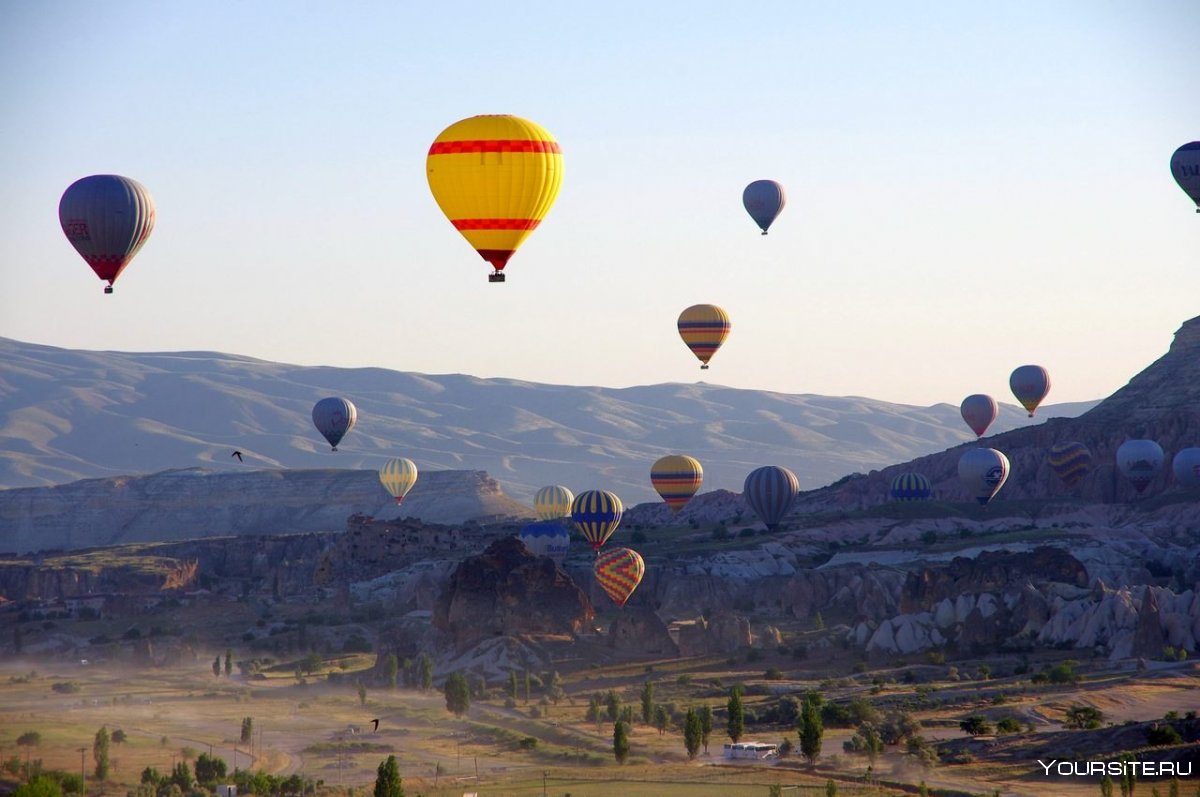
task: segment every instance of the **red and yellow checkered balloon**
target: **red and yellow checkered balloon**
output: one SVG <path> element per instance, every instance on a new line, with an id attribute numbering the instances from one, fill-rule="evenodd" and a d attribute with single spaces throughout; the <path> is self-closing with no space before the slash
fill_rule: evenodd
<path id="1" fill-rule="evenodd" d="M 595 560 L 594 569 L 596 579 L 601 588 L 622 608 L 640 583 L 645 573 L 645 566 L 642 558 L 637 552 L 627 548 L 614 548 L 599 554 Z"/>

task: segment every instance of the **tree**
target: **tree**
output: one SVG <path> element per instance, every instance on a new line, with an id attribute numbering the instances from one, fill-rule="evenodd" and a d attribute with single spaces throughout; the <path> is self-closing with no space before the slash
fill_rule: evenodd
<path id="1" fill-rule="evenodd" d="M 641 694 L 641 715 L 644 724 L 650 724 L 652 718 L 654 705 L 654 686 L 652 682 L 648 680 L 644 682 Z"/>
<path id="2" fill-rule="evenodd" d="M 1114 793 L 1114 782 L 1108 774 L 1105 774 L 1100 782 L 1100 789 L 1101 797 L 1113 797 Z"/>
<path id="3" fill-rule="evenodd" d="M 240 742 L 245 743 L 250 742 L 253 737 L 253 722 L 251 717 L 244 717 L 241 724 Z"/>
<path id="4" fill-rule="evenodd" d="M 313 651 L 308 654 L 301 660 L 300 669 L 306 674 L 312 674 L 321 672 L 323 664 L 323 659 L 319 653 Z"/>
<path id="5" fill-rule="evenodd" d="M 28 782 L 17 787 L 13 793 L 14 797 L 62 797 L 63 793 L 60 784 L 53 778 L 47 775 L 41 774 L 35 776 Z"/>
<path id="6" fill-rule="evenodd" d="M 554 705 L 558 704 L 565 694 L 562 685 L 561 677 L 558 671 L 553 671 L 550 676 L 547 696 Z"/>
<path id="7" fill-rule="evenodd" d="M 360 705 L 365 706 L 366 699 L 367 695 L 367 690 L 364 684 L 360 680 L 357 685 L 357 693 L 360 701 Z"/>
<path id="8" fill-rule="evenodd" d="M 95 735 L 93 745 L 93 756 L 95 764 L 94 772 L 96 779 L 102 781 L 106 780 L 109 773 L 109 754 L 110 736 L 106 726 L 102 726 Z"/>
<path id="9" fill-rule="evenodd" d="M 429 654 L 423 652 L 419 659 L 419 668 L 420 688 L 424 691 L 429 691 L 433 685 L 433 661 Z"/>
<path id="10" fill-rule="evenodd" d="M 727 703 L 727 732 L 732 742 L 737 743 L 744 732 L 744 711 L 740 687 L 735 686 L 730 691 L 730 696 Z"/>
<path id="11" fill-rule="evenodd" d="M 29 731 L 22 734 L 17 738 L 16 743 L 19 746 L 40 746 L 41 738 L 40 732 L 34 731 Z"/>
<path id="12" fill-rule="evenodd" d="M 232 663 L 231 650 L 227 649 L 225 654 L 224 665 L 224 672 L 226 677 L 230 677 L 232 672 Z"/>
<path id="13" fill-rule="evenodd" d="M 798 727 L 801 751 L 812 767 L 815 763 L 820 754 L 823 734 L 823 725 L 821 717 L 821 707 L 822 699 L 820 693 L 815 691 L 810 691 L 805 696 L 801 709 L 801 713 Z"/>
<path id="14" fill-rule="evenodd" d="M 653 724 L 661 736 L 663 735 L 670 722 L 670 716 L 665 706 L 660 704 L 656 706 L 653 715 Z"/>
<path id="15" fill-rule="evenodd" d="M 387 685 L 390 690 L 396 690 L 398 683 L 399 663 L 397 655 L 393 653 L 387 656 L 385 662 L 385 677 Z"/>
<path id="16" fill-rule="evenodd" d="M 195 786 L 190 767 L 185 761 L 180 761 L 174 768 L 169 782 L 176 784 L 183 793 L 189 792 Z"/>
<path id="17" fill-rule="evenodd" d="M 111 741 L 116 744 L 123 744 L 127 739 L 127 734 L 123 730 L 118 728 L 113 731 L 111 735 Z"/>
<path id="18" fill-rule="evenodd" d="M 195 763 L 195 777 L 198 783 L 208 789 L 213 789 L 217 783 L 225 779 L 227 775 L 227 765 L 223 758 L 216 756 L 211 756 L 206 753 L 201 753 Z"/>
<path id="19" fill-rule="evenodd" d="M 1119 787 L 1122 797 L 1133 797 L 1136 785 L 1137 778 L 1136 773 L 1136 767 L 1132 766 L 1133 758 L 1128 754 L 1123 754 L 1120 759 L 1123 765 L 1119 783 Z"/>
<path id="20" fill-rule="evenodd" d="M 613 745 L 614 757 L 619 764 L 623 764 L 626 760 L 629 754 L 630 746 L 628 735 L 628 730 L 624 722 L 617 721 L 614 725 Z"/>
<path id="21" fill-rule="evenodd" d="M 1095 729 L 1101 727 L 1103 719 L 1103 713 L 1098 709 L 1090 706 L 1074 705 L 1067 710 L 1064 722 L 1064 727 L 1070 729 Z"/>
<path id="22" fill-rule="evenodd" d="M 525 669 L 523 680 L 524 703 L 528 704 L 531 692 L 531 677 L 528 669 Z"/>
<path id="23" fill-rule="evenodd" d="M 615 690 L 610 689 L 605 696 L 605 703 L 608 720 L 615 722 L 619 719 L 621 709 L 621 702 L 620 697 Z"/>
<path id="24" fill-rule="evenodd" d="M 814 617 L 814 628 L 817 630 L 825 630 L 825 623 L 822 615 L 818 610 Z"/>
<path id="25" fill-rule="evenodd" d="M 827 779 L 825 790 L 826 797 L 837 797 L 838 793 L 838 787 L 836 782 L 831 779 Z"/>
<path id="26" fill-rule="evenodd" d="M 684 738 L 685 746 L 689 759 L 694 759 L 698 753 L 701 747 L 702 728 L 700 718 L 696 711 L 689 706 L 685 717 L 684 728 Z"/>
<path id="27" fill-rule="evenodd" d="M 518 679 L 515 670 L 511 670 L 510 674 L 508 690 L 508 698 L 515 703 L 518 693 Z"/>
<path id="28" fill-rule="evenodd" d="M 990 666 L 985 663 L 978 666 L 978 671 L 980 680 L 990 680 L 992 672 Z"/>
<path id="29" fill-rule="evenodd" d="M 221 673 L 221 658 L 219 654 L 218 654 L 215 659 L 212 666 L 212 670 L 215 677 L 219 678 Z"/>
<path id="30" fill-rule="evenodd" d="M 377 778 L 375 782 L 373 797 L 404 797 L 404 792 L 395 755 L 389 755 L 387 759 L 379 764 L 377 771 Z"/>
<path id="31" fill-rule="evenodd" d="M 959 722 L 961 730 L 973 736 L 991 734 L 993 731 L 991 724 L 987 722 L 986 718 L 981 715 L 972 715 Z"/>
<path id="32" fill-rule="evenodd" d="M 447 676 L 444 687 L 444 691 L 447 710 L 453 713 L 456 717 L 460 717 L 468 712 L 470 701 L 470 688 L 466 679 L 460 672 L 454 672 Z"/>
<path id="33" fill-rule="evenodd" d="M 708 751 L 709 740 L 714 726 L 714 721 L 713 712 L 711 706 L 705 704 L 701 709 L 699 713 L 701 724 L 702 735 L 701 740 L 706 755 Z"/>
<path id="34" fill-rule="evenodd" d="M 896 745 L 900 744 L 909 737 L 918 733 L 921 727 L 919 722 L 906 712 L 900 711 L 891 711 L 879 727 L 880 733 L 884 743 L 890 745 Z"/>

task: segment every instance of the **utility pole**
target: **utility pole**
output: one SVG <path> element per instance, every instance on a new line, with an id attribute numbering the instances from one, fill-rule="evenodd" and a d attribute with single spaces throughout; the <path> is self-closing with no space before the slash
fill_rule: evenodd
<path id="1" fill-rule="evenodd" d="M 544 770 L 543 773 L 543 790 L 542 797 L 548 797 L 547 793 L 546 782 L 548 772 Z"/>
<path id="2" fill-rule="evenodd" d="M 81 757 L 81 782 L 85 782 L 86 778 L 85 759 L 86 747 L 81 747 L 77 749 L 79 750 Z"/>

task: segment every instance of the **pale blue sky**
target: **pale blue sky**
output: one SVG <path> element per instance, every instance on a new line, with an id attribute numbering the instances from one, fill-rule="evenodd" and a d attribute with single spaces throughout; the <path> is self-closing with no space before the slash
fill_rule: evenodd
<path id="1" fill-rule="evenodd" d="M 734 332 L 703 378 L 730 386 L 930 404 L 984 391 L 1011 402 L 1006 377 L 1020 363 L 1042 363 L 1052 374 L 1051 402 L 1102 398 L 1166 350 L 1179 323 L 1200 313 L 1200 218 L 1171 178 L 1167 163 L 1175 147 L 1200 137 L 1195 65 L 1200 33 L 1200 2 L 848 2 L 708 3 L 426 3 L 0 2 L 0 192 L 0 335 L 49 345 L 122 350 L 215 349 L 280 361 L 617 386 L 698 379 L 702 374 L 673 327 L 680 309 L 697 302 L 718 302 L 732 314 Z M 424 179 L 429 142 L 448 124 L 476 113 L 515 113 L 545 125 L 563 145 L 566 178 L 557 205 L 511 262 L 504 286 L 487 283 L 488 268 L 441 216 Z M 81 175 L 112 172 L 139 179 L 157 199 L 157 229 L 110 296 L 62 236 L 55 211 L 63 189 Z M 740 207 L 745 183 L 777 178 L 788 190 L 788 206 L 765 239 Z"/>

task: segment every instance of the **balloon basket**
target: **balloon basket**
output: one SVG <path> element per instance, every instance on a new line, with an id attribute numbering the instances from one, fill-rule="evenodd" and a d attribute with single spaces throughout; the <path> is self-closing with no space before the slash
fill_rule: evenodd
<path id="1" fill-rule="evenodd" d="M 113 291 L 113 287 L 112 285 L 108 285 L 104 287 L 104 294 L 111 294 L 115 291 Z"/>
<path id="2" fill-rule="evenodd" d="M 502 283 L 506 281 L 505 275 L 500 272 L 496 272 L 488 275 L 488 281 L 491 283 Z"/>

